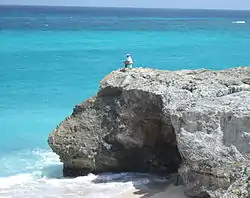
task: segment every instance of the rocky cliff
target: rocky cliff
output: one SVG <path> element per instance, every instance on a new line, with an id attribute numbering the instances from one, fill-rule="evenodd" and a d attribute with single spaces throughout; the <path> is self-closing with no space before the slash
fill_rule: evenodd
<path id="1" fill-rule="evenodd" d="M 129 171 L 146 172 L 160 174 L 178 173 L 186 187 L 186 193 L 191 196 L 202 197 L 249 197 L 250 169 L 248 168 L 250 157 L 250 67 L 240 67 L 222 71 L 201 70 L 164 71 L 142 68 L 137 68 L 125 71 L 121 70 L 114 71 L 102 80 L 97 95 L 74 107 L 73 114 L 68 117 L 50 134 L 48 141 L 53 151 L 59 155 L 64 165 L 64 176 L 70 176 L 83 175 L 90 172 L 97 173 L 106 171 L 119 172 Z"/>

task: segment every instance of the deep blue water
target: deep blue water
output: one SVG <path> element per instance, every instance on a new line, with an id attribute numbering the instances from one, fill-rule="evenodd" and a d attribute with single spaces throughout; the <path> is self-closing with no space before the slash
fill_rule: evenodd
<path id="1" fill-rule="evenodd" d="M 47 145 L 47 136 L 63 118 L 70 114 L 74 105 L 95 94 L 98 89 L 100 80 L 107 74 L 113 70 L 121 67 L 125 53 L 131 53 L 135 60 L 135 66 L 149 66 L 154 68 L 171 70 L 203 68 L 218 69 L 224 69 L 236 66 L 250 64 L 249 54 L 250 38 L 250 11 L 193 10 L 158 9 L 101 8 L 49 7 L 1 6 L 0 11 L 0 111 L 0 128 L 1 132 L 0 145 L 0 177 L 4 181 L 19 174 L 34 174 L 37 170 L 43 175 L 52 171 L 44 171 L 47 166 L 59 165 L 57 157 L 51 153 Z M 8 180 L 11 184 L 12 180 Z"/>

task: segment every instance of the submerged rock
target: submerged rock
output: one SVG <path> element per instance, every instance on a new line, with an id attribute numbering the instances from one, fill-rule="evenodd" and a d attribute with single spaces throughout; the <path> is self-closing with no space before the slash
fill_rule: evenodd
<path id="1" fill-rule="evenodd" d="M 222 71 L 200 70 L 164 71 L 142 68 L 137 68 L 125 71 L 121 70 L 114 71 L 102 80 L 97 95 L 76 106 L 72 114 L 63 121 L 50 135 L 48 141 L 53 151 L 59 155 L 64 165 L 64 176 L 77 176 L 89 173 L 130 171 L 137 172 L 144 172 L 160 174 L 179 173 L 186 187 L 186 193 L 191 196 L 204 197 L 249 197 L 249 180 L 250 174 L 248 170 L 250 155 L 250 86 L 248 82 L 250 75 L 250 67 L 239 67 Z"/>

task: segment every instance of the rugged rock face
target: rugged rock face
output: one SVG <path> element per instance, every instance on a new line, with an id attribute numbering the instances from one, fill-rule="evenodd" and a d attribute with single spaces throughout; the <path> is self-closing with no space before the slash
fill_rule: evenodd
<path id="1" fill-rule="evenodd" d="M 249 165 L 250 157 L 250 67 L 240 67 L 222 71 L 199 70 L 189 71 L 166 71 L 138 68 L 125 71 L 119 70 L 113 72 L 104 78 L 101 83 L 99 92 L 92 98 L 75 107 L 71 116 L 67 117 L 52 133 L 49 137 L 48 142 L 53 151 L 59 155 L 64 165 L 64 175 L 69 176 L 83 175 L 89 172 L 120 171 L 131 171 L 155 173 L 174 173 L 178 171 L 186 187 L 187 195 L 201 197 L 250 197 L 250 173 Z"/>

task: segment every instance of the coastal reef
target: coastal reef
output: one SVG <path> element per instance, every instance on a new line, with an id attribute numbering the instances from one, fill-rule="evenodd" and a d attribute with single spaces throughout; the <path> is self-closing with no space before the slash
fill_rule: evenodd
<path id="1" fill-rule="evenodd" d="M 64 175 L 70 177 L 85 175 L 89 173 L 116 172 L 140 172 L 164 175 L 178 174 L 181 181 L 185 186 L 186 194 L 193 197 L 244 198 L 250 197 L 250 71 L 250 67 L 239 67 L 226 70 L 216 71 L 206 69 L 171 71 L 157 70 L 148 68 L 120 69 L 112 72 L 100 82 L 100 88 L 97 94 L 91 98 L 75 106 L 71 115 L 61 122 L 49 136 L 48 141 L 50 147 L 60 158 L 64 165 Z"/>

